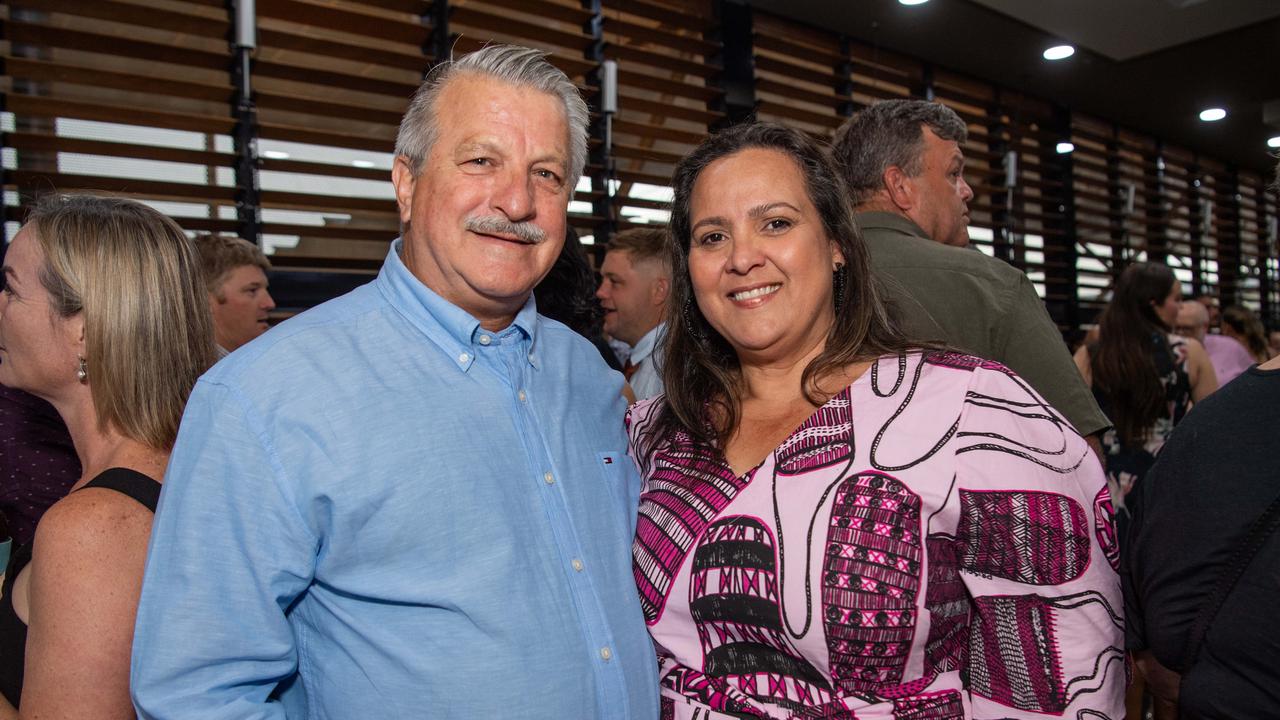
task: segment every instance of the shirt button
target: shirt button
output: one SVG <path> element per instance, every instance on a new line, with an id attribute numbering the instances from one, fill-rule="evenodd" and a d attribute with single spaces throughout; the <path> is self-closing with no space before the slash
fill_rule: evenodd
<path id="1" fill-rule="evenodd" d="M 469 354 L 464 352 L 458 356 L 458 361 L 461 363 L 466 363 L 470 358 Z"/>
<path id="2" fill-rule="evenodd" d="M 519 390 L 517 394 L 518 399 L 522 402 L 525 402 L 527 397 L 524 390 Z"/>
<path id="3" fill-rule="evenodd" d="M 575 571 L 579 572 L 583 571 L 584 567 L 583 562 L 579 559 L 572 559 L 572 566 Z"/>
<path id="4" fill-rule="evenodd" d="M 600 648 L 599 654 L 601 658 L 606 662 L 610 661 L 612 657 L 612 653 L 611 649 L 607 646 Z"/>
<path id="5" fill-rule="evenodd" d="M 546 484 L 550 485 L 554 483 L 554 478 L 551 472 L 546 472 L 543 477 Z"/>
<path id="6" fill-rule="evenodd" d="M 478 339 L 480 344 L 486 346 L 491 343 L 491 337 L 488 335 L 481 335 Z"/>

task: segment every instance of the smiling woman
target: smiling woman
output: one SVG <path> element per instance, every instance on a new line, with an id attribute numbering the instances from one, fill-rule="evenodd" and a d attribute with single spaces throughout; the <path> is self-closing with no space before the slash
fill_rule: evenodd
<path id="1" fill-rule="evenodd" d="M 709 139 L 676 166 L 670 249 L 674 274 L 665 369 L 666 395 L 636 404 L 628 415 L 631 449 L 644 478 L 632 560 L 642 605 L 659 657 L 664 718 L 915 716 L 947 719 L 1095 713 L 1118 717 L 1124 676 L 1118 580 L 1104 549 L 1111 525 L 1101 467 L 1080 436 L 1013 373 L 997 364 L 911 341 L 895 328 L 886 310 L 839 180 L 823 147 L 799 131 L 764 123 L 736 127 Z M 1028 668 L 1026 676 L 1010 677 L 1007 667 Z"/>

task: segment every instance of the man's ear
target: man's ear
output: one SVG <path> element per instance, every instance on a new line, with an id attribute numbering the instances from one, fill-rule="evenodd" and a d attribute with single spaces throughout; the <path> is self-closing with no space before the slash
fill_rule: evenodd
<path id="1" fill-rule="evenodd" d="M 671 279 L 664 277 L 658 277 L 653 281 L 651 292 L 651 301 L 653 305 L 658 306 L 664 304 L 667 300 L 670 294 Z"/>
<path id="2" fill-rule="evenodd" d="M 403 156 L 397 156 L 394 161 L 392 171 L 392 179 L 399 211 L 400 223 L 405 226 L 411 222 L 412 202 L 416 180 L 409 163 L 408 159 Z"/>
<path id="3" fill-rule="evenodd" d="M 909 176 L 898 166 L 891 166 L 883 173 L 883 184 L 884 190 L 890 202 L 900 210 L 905 212 L 915 207 L 915 191 L 913 179 Z"/>

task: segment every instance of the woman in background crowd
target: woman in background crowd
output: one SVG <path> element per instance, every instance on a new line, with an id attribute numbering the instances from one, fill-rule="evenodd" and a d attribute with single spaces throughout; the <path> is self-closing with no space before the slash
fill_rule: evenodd
<path id="1" fill-rule="evenodd" d="M 1103 437 L 1105 463 L 1113 497 L 1122 506 L 1123 497 L 1150 467 L 1157 452 L 1193 402 L 1198 402 L 1219 387 L 1213 367 L 1200 342 L 1173 334 L 1181 298 L 1181 288 L 1170 267 L 1154 263 L 1135 263 L 1124 270 L 1115 285 L 1112 299 L 1099 317 L 1099 340 L 1078 350 L 1074 357 L 1083 376 L 1091 386 L 1101 408 L 1115 424 Z"/>
<path id="2" fill-rule="evenodd" d="M 1082 438 L 1021 380 L 1000 365 L 915 344 L 890 324 L 837 174 L 821 146 L 800 131 L 765 123 L 735 127 L 709 139 L 676 166 L 672 223 L 673 290 L 664 376 L 666 394 L 635 405 L 628 417 L 632 449 L 644 479 L 633 565 L 647 622 L 659 653 L 663 718 L 692 718 L 1017 717 L 1120 717 L 1124 670 L 1120 651 L 1119 582 L 1094 529 L 1110 529 L 1102 469 Z"/>
<path id="3" fill-rule="evenodd" d="M 49 400 L 66 423 L 83 468 L 82 478 L 40 519 L 33 543 L 14 550 L 0 600 L 0 718 L 30 717 L 111 719 L 135 717 L 128 688 L 131 642 L 151 524 L 160 484 L 186 399 L 197 377 L 215 360 L 211 321 L 195 248 L 174 222 L 142 204 L 121 199 L 63 195 L 42 200 L 14 239 L 5 255 L 5 286 L 0 305 L 0 382 Z"/>
<path id="4" fill-rule="evenodd" d="M 1221 322 L 1221 333 L 1226 336 L 1238 342 L 1245 348 L 1256 363 L 1265 363 L 1270 356 L 1265 329 L 1258 317 L 1246 308 L 1239 306 L 1231 306 L 1222 311 Z"/>

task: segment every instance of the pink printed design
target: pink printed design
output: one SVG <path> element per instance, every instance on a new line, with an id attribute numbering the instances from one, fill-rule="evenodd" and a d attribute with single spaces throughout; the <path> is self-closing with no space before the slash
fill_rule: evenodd
<path id="1" fill-rule="evenodd" d="M 712 451 L 694 445 L 684 433 L 679 433 L 671 445 L 656 454 L 644 492 L 641 496 L 635 541 L 633 545 L 633 573 L 641 598 L 642 609 L 647 622 L 652 625 L 661 616 L 672 581 L 696 539 L 711 520 L 717 516 L 750 481 L 750 477 L 738 478 Z"/>
<path id="2" fill-rule="evenodd" d="M 677 666 L 661 678 L 660 685 L 673 691 L 684 697 L 692 699 L 715 711 L 753 717 L 766 717 L 763 712 L 727 685 L 723 678 L 714 678 L 686 666 Z M 674 718 L 674 700 L 663 696 L 662 701 L 663 719 Z"/>
<path id="3" fill-rule="evenodd" d="M 1062 674 L 1062 663 L 1054 612 L 1045 598 L 1035 595 L 1015 596 L 982 596 L 975 598 L 974 628 L 971 637 L 969 684 L 973 693 L 1015 709 L 1060 715 L 1069 702 Z"/>
<path id="4" fill-rule="evenodd" d="M 977 492 L 960 490 L 961 514 L 957 530 L 961 567 L 965 570 L 1033 585 L 1056 585 L 1071 581 L 1083 574 L 1090 561 L 1090 545 L 1087 515 L 1079 503 L 1066 496 L 1051 492 L 1031 491 L 989 491 Z"/>
<path id="5" fill-rule="evenodd" d="M 846 461 L 851 453 L 851 408 L 849 388 L 846 388 L 811 415 L 800 428 L 778 447 L 775 453 L 775 467 L 779 476 L 794 476 Z"/>
<path id="6" fill-rule="evenodd" d="M 969 594 L 959 573 L 958 551 L 954 538 L 942 535 L 929 535 L 926 540 L 926 550 L 928 558 L 928 581 L 926 587 L 925 608 L 930 614 L 930 628 L 926 643 L 924 666 L 927 675 L 962 669 L 967 662 L 968 633 L 971 610 Z"/>
<path id="7" fill-rule="evenodd" d="M 754 517 L 728 516 L 710 525 L 692 557 L 689 612 L 694 620 L 703 653 L 703 671 L 710 677 L 724 680 L 748 697 L 765 697 L 779 706 L 807 707 L 828 701 L 830 686 L 819 671 L 799 654 L 783 631 L 774 537 L 765 523 Z"/>
<path id="8" fill-rule="evenodd" d="M 968 371 L 972 371 L 978 368 L 997 371 L 1007 374 L 1012 375 L 1012 371 L 1000 363 L 961 353 L 945 351 L 937 351 L 924 354 L 922 358 L 923 362 L 936 366 Z"/>
<path id="9" fill-rule="evenodd" d="M 920 528 L 920 498 L 896 479 L 879 473 L 868 472 L 842 481 L 837 489 L 828 528 L 822 580 L 822 608 L 832 681 L 846 692 L 865 691 L 901 681 L 916 627 L 915 601 L 919 590 L 919 574 L 922 558 Z"/>
<path id="10" fill-rule="evenodd" d="M 964 706 L 959 692 L 952 690 L 899 699 L 894 702 L 893 720 L 964 720 Z"/>
<path id="11" fill-rule="evenodd" d="M 1115 522 L 1115 512 L 1108 485 L 1104 484 L 1094 499 L 1094 529 L 1097 540 L 1106 558 L 1113 569 L 1119 571 L 1119 542 Z"/>

